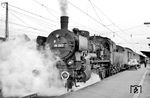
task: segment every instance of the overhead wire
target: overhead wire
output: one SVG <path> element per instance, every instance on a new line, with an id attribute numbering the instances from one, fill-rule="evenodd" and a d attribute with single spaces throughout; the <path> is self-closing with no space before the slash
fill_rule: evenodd
<path id="1" fill-rule="evenodd" d="M 112 24 L 113 25 L 119 29 L 120 31 L 126 33 L 118 26 L 105 14 L 104 13 L 103 11 L 98 8 L 95 4 L 90 1 L 92 0 L 88 0 L 92 6 L 93 8 L 95 6 L 99 11 L 99 12 L 105 16 Z M 114 32 L 113 33 L 113 37 L 115 33 L 116 34 L 117 34 L 118 37 L 120 38 L 120 37 L 125 41 L 128 43 L 128 41 L 120 36 L 118 33 Z M 106 25 L 105 24 L 105 26 L 106 26 Z"/>
<path id="2" fill-rule="evenodd" d="M 96 15 L 99 19 L 102 24 L 102 21 L 100 17 L 94 7 L 91 1 L 89 0 L 90 3 Z"/>
<path id="3" fill-rule="evenodd" d="M 26 25 L 29 25 L 20 18 L 14 14 L 10 11 L 9 11 L 12 16 L 13 14 L 13 16 L 17 18 L 15 19 L 17 19 Z M 22 31 L 22 29 L 17 29 L 17 31 Z M 24 27 L 24 29 L 27 29 L 27 27 Z"/>
<path id="4" fill-rule="evenodd" d="M 17 19 L 26 25 L 27 27 L 22 28 L 24 29 L 27 29 L 28 27 L 29 25 L 20 18 L 14 14 L 10 11 L 11 16 L 12 15 Z M 22 31 L 22 29 L 17 29 L 17 31 Z M 32 27 L 31 25 L 30 27 Z"/>
<path id="5" fill-rule="evenodd" d="M 142 23 L 141 25 L 137 25 L 129 28 L 123 29 L 121 30 L 126 31 L 127 31 L 138 28 L 144 25 Z M 122 32 L 120 31 L 114 31 L 117 32 Z"/>
<path id="6" fill-rule="evenodd" d="M 71 5 L 86 15 L 99 24 L 108 30 L 112 32 L 110 33 L 113 33 L 114 35 L 115 32 L 103 24 L 98 21 L 87 13 L 75 5 L 69 1 L 68 1 Z M 123 38 L 122 39 L 128 43 L 128 41 Z M 119 38 L 121 37 L 119 36 L 118 34 Z"/>
<path id="7" fill-rule="evenodd" d="M 16 25 L 16 26 L 23 27 L 23 29 L 16 29 L 16 28 L 9 29 L 10 32 L 13 32 L 13 33 L 11 33 L 11 36 L 14 35 L 14 33 L 20 33 L 20 31 L 23 31 L 24 33 L 29 33 L 30 35 L 33 35 L 34 34 L 34 35 L 38 33 L 41 33 L 41 34 L 46 34 L 42 32 L 49 32 L 44 30 L 46 30 L 38 29 L 39 28 L 29 27 L 29 26 L 25 26 L 20 24 L 22 24 L 14 23 L 14 22 L 11 22 L 9 21 L 10 27 L 11 25 Z M 5 20 L 0 19 L 1 22 L 5 22 Z M 30 31 L 27 30 L 30 29 Z M 33 34 L 31 34 L 33 32 Z M 34 30 L 32 31 L 32 30 Z M 37 32 L 38 31 L 38 32 Z M 30 32 L 30 33 L 29 32 Z M 35 32 L 36 32 L 36 33 Z"/>
<path id="8" fill-rule="evenodd" d="M 12 9 L 8 9 L 14 12 L 25 16 L 31 18 L 29 19 L 35 20 L 36 19 L 36 23 L 37 21 L 41 22 L 41 20 L 37 19 L 34 17 L 23 13 L 17 11 Z M 49 23 L 46 21 L 44 21 L 42 20 L 43 23 L 48 25 L 51 26 L 56 26 L 56 25 Z"/>
<path id="9" fill-rule="evenodd" d="M 112 25 L 116 26 L 119 30 L 123 32 L 123 30 L 112 21 L 104 12 L 93 3 L 92 4 L 91 0 L 88 1 L 97 8 L 101 14 L 103 14 L 112 24 Z"/>
<path id="10" fill-rule="evenodd" d="M 36 27 L 35 26 L 33 27 L 34 26 L 28 25 L 26 26 L 26 25 L 24 25 L 20 27 L 24 27 L 23 29 L 32 29 L 32 30 L 35 30 L 35 29 L 41 32 L 43 32 L 49 34 L 50 33 L 49 28 L 50 30 L 53 30 L 52 28 L 50 28 L 51 26 L 45 25 L 48 26 L 48 27 L 45 28 L 45 29 L 39 29 L 39 27 Z M 19 12 L 19 14 L 22 14 L 26 16 L 28 16 L 28 15 L 25 15 L 25 14 Z M 44 27 L 44 25 L 41 25 L 41 23 L 38 25 Z M 16 14 L 18 14 L 18 12 L 16 13 L 16 11 L 13 10 L 13 12 L 15 12 Z M 22 29 L 17 29 L 19 30 L 22 31 Z M 35 19 L 35 18 L 32 18 L 32 19 Z M 12 10 L 10 12 L 12 12 Z M 38 23 L 36 23 L 37 25 Z M 46 22 L 43 22 L 46 23 Z M 31 17 L 29 16 L 31 18 Z M 36 21 L 37 22 L 37 21 Z M 47 29 L 47 30 L 46 30 Z"/>
<path id="11" fill-rule="evenodd" d="M 105 16 L 112 24 L 113 25 L 117 27 L 121 32 L 124 32 L 126 30 L 123 30 L 112 21 L 104 12 L 93 3 L 91 1 L 91 0 L 88 1 L 91 2 L 99 11 L 99 12 Z M 115 30 L 115 32 L 116 32 L 116 31 Z M 117 32 L 118 32 L 118 31 L 117 30 Z"/>
<path id="12" fill-rule="evenodd" d="M 38 16 L 47 20 L 48 19 L 49 21 L 49 19 L 37 14 L 27 11 L 23 9 L 17 7 L 9 4 L 11 6 L 26 12 L 30 13 L 30 14 Z M 103 24 L 99 22 L 91 16 L 87 14 L 87 13 L 82 10 L 81 9 L 82 12 L 90 17 L 96 21 L 100 24 L 114 33 L 111 29 L 107 28 L 108 27 Z M 36 0 L 33 0 L 42 6 L 46 8 L 47 8 L 47 7 Z M 94 6 L 92 6 L 95 12 L 96 13 L 97 13 L 95 9 L 94 8 L 95 4 Z M 111 19 L 110 19 L 107 17 L 110 21 L 114 24 Z M 79 9 L 81 8 L 75 7 Z M 98 14 L 96 15 L 100 18 L 98 15 Z M 71 4 L 73 5 L 72 2 Z M 103 14 L 106 16 L 104 13 Z M 89 1 L 90 1 L 91 0 L 89 0 Z M 70 3 L 70 2 L 69 1 L 69 3 Z M 92 2 L 91 1 L 91 3 L 92 3 Z"/>
<path id="13" fill-rule="evenodd" d="M 22 11 L 26 12 L 35 16 L 37 16 L 41 18 L 43 18 L 43 17 L 38 15 L 39 14 L 35 14 L 33 13 L 20 8 L 9 4 L 9 5 Z M 24 14 L 15 10 L 11 9 L 9 10 L 11 10 L 18 13 L 28 16 L 30 16 L 25 14 Z M 45 18 L 44 19 L 48 20 L 48 19 L 44 17 Z M 47 7 L 44 5 L 43 5 L 43 6 Z M 94 31 L 96 30 L 91 30 Z M 55 24 L 54 26 L 56 26 Z M 88 26 L 87 28 L 89 28 Z M 33 18 L 32 17 L 32 19 L 33 19 Z M 35 19 L 35 18 L 34 17 L 34 19 Z M 45 23 L 45 22 L 44 21 L 44 23 Z M 83 25 L 82 24 L 82 26 L 83 26 Z M 27 25 L 27 27 L 28 27 L 28 26 Z M 31 26 L 30 25 L 30 27 L 31 27 Z M 34 27 L 33 26 L 33 28 L 34 28 Z"/>
<path id="14" fill-rule="evenodd" d="M 32 0 L 37 3 L 48 10 L 49 9 L 53 11 L 55 10 L 49 8 L 45 5 L 36 0 Z M 81 25 L 83 27 L 90 29 L 92 31 L 94 31 L 99 32 L 95 30 L 94 30 L 91 28 L 84 25 L 80 24 L 76 22 L 77 24 Z M 50 13 L 51 14 L 55 17 L 57 18 L 54 14 Z M 74 20 L 73 20 L 72 18 L 73 22 L 75 22 Z M 56 14 L 56 11 L 55 12 Z"/>
<path id="15" fill-rule="evenodd" d="M 9 21 L 10 24 L 16 25 L 21 27 L 25 27 L 35 30 L 44 32 L 48 32 L 49 31 L 45 31 L 41 29 L 33 27 L 27 26 L 13 22 L 11 22 Z M 5 22 L 5 20 L 0 19 L 0 21 Z"/>
<path id="16" fill-rule="evenodd" d="M 12 9 L 8 9 L 16 13 L 26 16 L 31 19 L 33 19 L 31 20 L 32 22 L 35 22 L 33 21 L 32 20 L 35 20 L 36 19 L 35 23 L 36 22 L 39 21 L 44 23 L 40 23 L 39 25 L 41 26 L 41 24 L 45 24 L 47 25 L 45 26 L 49 26 L 47 28 L 52 30 L 52 28 L 50 28 L 50 27 L 55 26 L 56 26 L 56 25 L 49 23 L 46 21 L 45 22 L 42 20 L 40 20 L 34 17 L 20 12 Z M 43 27 L 44 25 L 42 25 Z"/>
<path id="17" fill-rule="evenodd" d="M 80 11 L 84 14 L 86 15 L 99 24 L 108 30 L 112 32 L 110 33 L 115 32 L 113 31 L 107 27 L 103 24 L 101 23 L 97 20 L 84 11 L 69 1 L 67 2 L 69 3 L 74 7 Z"/>
<path id="18" fill-rule="evenodd" d="M 34 13 L 28 11 L 15 6 L 8 4 L 11 6 L 18 9 L 31 14 L 45 19 L 48 20 L 48 19 L 44 17 Z M 46 8 L 49 8 L 47 7 L 43 4 L 42 4 L 39 2 L 35 0 L 33 0 L 42 6 Z M 92 31 L 94 31 L 93 29 Z"/>
<path id="19" fill-rule="evenodd" d="M 43 4 L 36 0 L 33 0 L 34 2 L 45 8 L 48 12 L 49 13 L 54 17 L 57 19 L 58 19 L 57 16 L 54 15 L 51 11 L 54 11 L 53 10 L 49 8 Z M 50 12 L 49 9 L 51 10 Z"/>
<path id="20" fill-rule="evenodd" d="M 19 17 L 14 14 L 10 11 L 9 10 L 10 14 L 11 14 L 17 19 L 26 25 L 29 25 Z"/>
<path id="21" fill-rule="evenodd" d="M 56 23 L 57 22 L 53 20 L 40 15 L 29 11 L 23 9 L 10 4 L 8 5 L 10 6 L 17 9 L 25 12 L 33 15 L 46 20 Z"/>

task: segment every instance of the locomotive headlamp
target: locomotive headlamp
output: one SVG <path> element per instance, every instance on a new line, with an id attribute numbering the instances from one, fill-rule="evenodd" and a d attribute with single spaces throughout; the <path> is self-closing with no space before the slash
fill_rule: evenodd
<path id="1" fill-rule="evenodd" d="M 56 34 L 57 39 L 59 36 L 60 38 L 59 34 Z"/>
<path id="2" fill-rule="evenodd" d="M 72 65 L 74 61 L 73 60 L 69 60 L 68 63 L 68 65 Z"/>
<path id="3" fill-rule="evenodd" d="M 61 77 L 63 80 L 67 80 L 68 79 L 70 74 L 68 73 L 70 72 L 64 71 L 61 73 Z"/>

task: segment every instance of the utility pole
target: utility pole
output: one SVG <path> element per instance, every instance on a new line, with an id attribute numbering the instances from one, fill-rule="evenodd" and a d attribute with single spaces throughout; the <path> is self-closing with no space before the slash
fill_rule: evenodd
<path id="1" fill-rule="evenodd" d="M 5 20 L 5 39 L 6 41 L 9 37 L 8 24 L 8 2 L 4 2 L 0 4 L 4 7 L 3 5 L 5 5 L 6 9 L 6 14 L 5 17 L 6 15 Z"/>
<path id="2" fill-rule="evenodd" d="M 5 27 L 5 35 L 6 41 L 9 37 L 8 24 L 8 2 L 5 2 L 6 6 L 6 14 Z"/>

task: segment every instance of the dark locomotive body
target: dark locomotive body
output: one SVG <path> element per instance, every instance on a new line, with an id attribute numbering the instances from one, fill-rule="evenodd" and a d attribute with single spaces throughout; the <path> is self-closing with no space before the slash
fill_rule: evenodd
<path id="1" fill-rule="evenodd" d="M 61 60 L 57 62 L 56 66 L 60 71 L 60 77 L 64 80 L 66 80 L 66 88 L 71 89 L 73 85 L 77 87 L 76 83 L 79 82 L 85 82 L 91 77 L 91 73 L 93 72 L 97 73 L 100 77 L 102 79 L 112 75 L 128 68 L 128 62 L 129 60 L 134 58 L 140 61 L 140 56 L 131 50 L 132 49 L 121 47 L 123 46 L 116 45 L 113 41 L 108 38 L 99 36 L 90 36 L 88 31 L 80 30 L 76 28 L 71 31 L 68 30 L 68 17 L 66 16 L 62 16 L 61 19 L 61 29 L 60 29 L 54 31 L 47 37 L 38 36 L 37 41 L 39 50 L 41 47 L 45 47 L 46 44 L 50 47 L 54 54 L 60 57 L 62 59 Z"/>

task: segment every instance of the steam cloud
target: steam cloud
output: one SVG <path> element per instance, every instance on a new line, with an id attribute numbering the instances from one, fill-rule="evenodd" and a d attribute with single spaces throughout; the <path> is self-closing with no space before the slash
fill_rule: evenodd
<path id="1" fill-rule="evenodd" d="M 63 82 L 61 81 L 59 76 L 59 72 L 55 66 L 55 64 L 58 59 L 55 57 L 53 55 L 49 49 L 46 50 L 48 51 L 42 52 L 37 51 L 36 47 L 36 43 L 33 41 L 29 41 L 27 37 L 23 35 L 15 38 L 6 42 L 0 42 L 0 86 L 2 89 L 2 93 L 4 97 L 14 96 L 18 96 L 20 97 L 36 93 L 40 95 L 48 95 L 46 96 L 54 95 L 58 95 L 66 92 L 64 86 Z"/>
<path id="2" fill-rule="evenodd" d="M 60 4 L 60 8 L 62 16 L 66 16 L 67 14 L 68 2 L 67 0 L 58 0 Z"/>
<path id="3" fill-rule="evenodd" d="M 41 52 L 36 49 L 36 45 L 35 41 L 30 41 L 27 36 L 23 35 L 19 36 L 18 36 L 11 40 L 4 42 L 0 42 L 0 88 L 2 89 L 2 93 L 4 97 L 21 97 L 36 93 L 36 94 L 44 96 L 55 96 L 67 93 L 66 88 L 64 88 L 64 81 L 61 80 L 59 75 L 59 71 L 56 67 L 55 65 L 59 58 L 56 58 L 49 49 L 45 49 L 47 50 Z M 93 74 L 92 75 L 90 79 L 90 80 L 85 83 L 79 83 L 80 87 L 78 88 L 74 88 L 74 90 L 77 90 L 84 87 L 94 83 L 94 82 L 99 81 L 99 77 L 97 75 Z"/>

